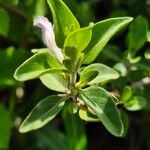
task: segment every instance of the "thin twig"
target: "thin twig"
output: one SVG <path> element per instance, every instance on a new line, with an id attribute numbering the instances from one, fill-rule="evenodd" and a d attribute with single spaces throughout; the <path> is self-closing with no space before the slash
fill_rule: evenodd
<path id="1" fill-rule="evenodd" d="M 24 20 L 28 19 L 27 18 L 27 15 L 23 12 L 22 12 L 11 6 L 7 4 L 3 3 L 0 5 L 11 14 L 12 14 Z"/>

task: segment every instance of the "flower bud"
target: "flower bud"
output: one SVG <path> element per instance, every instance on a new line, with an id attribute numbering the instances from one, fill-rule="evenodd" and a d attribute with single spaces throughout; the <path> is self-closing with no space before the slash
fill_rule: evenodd
<path id="1" fill-rule="evenodd" d="M 51 53 L 55 55 L 55 56 L 58 60 L 60 62 L 64 61 L 63 60 L 63 55 L 61 50 L 56 44 L 55 39 L 55 35 L 54 31 L 53 26 L 46 17 L 42 16 L 38 16 L 38 17 L 34 19 L 34 24 L 33 22 L 34 26 L 35 26 L 39 27 L 42 31 L 42 38 L 45 45 L 50 49 Z"/>

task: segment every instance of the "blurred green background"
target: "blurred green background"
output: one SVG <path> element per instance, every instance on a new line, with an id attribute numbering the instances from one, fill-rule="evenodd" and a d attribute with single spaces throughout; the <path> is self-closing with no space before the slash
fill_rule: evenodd
<path id="1" fill-rule="evenodd" d="M 96 62 L 100 62 L 116 69 L 120 74 L 120 78 L 109 83 L 105 83 L 103 86 L 108 90 L 113 92 L 121 97 L 125 86 L 131 87 L 132 97 L 133 101 L 131 102 L 137 105 L 133 108 L 128 109 L 132 111 L 125 110 L 129 119 L 129 129 L 126 138 L 117 138 L 108 133 L 104 127 L 99 123 L 91 123 L 83 122 L 79 125 L 81 121 L 77 116 L 75 120 L 77 124 L 72 124 L 73 120 L 67 120 L 65 114 L 61 114 L 55 119 L 43 128 L 29 133 L 23 134 L 19 133 L 18 129 L 22 121 L 39 100 L 54 93 L 42 85 L 39 79 L 22 83 L 17 81 L 13 78 L 13 74 L 16 68 L 26 59 L 31 56 L 30 50 L 34 48 L 40 48 L 45 47 L 41 39 L 41 33 L 39 29 L 33 27 L 33 19 L 37 16 L 42 15 L 46 16 L 52 21 L 51 13 L 47 5 L 46 0 L 0 0 L 0 149 L 3 150 L 7 149 L 14 150 L 66 150 L 97 150 L 101 149 L 132 150 L 150 150 L 150 28 L 150 0 L 64 0 L 64 1 L 78 19 L 82 27 L 83 26 L 87 25 L 91 22 L 95 22 L 112 17 L 131 16 L 136 19 L 126 28 L 118 33 L 107 45 L 97 59 Z M 69 124 L 70 129 L 65 130 L 66 124 Z M 81 135 L 77 135 L 79 131 Z"/>

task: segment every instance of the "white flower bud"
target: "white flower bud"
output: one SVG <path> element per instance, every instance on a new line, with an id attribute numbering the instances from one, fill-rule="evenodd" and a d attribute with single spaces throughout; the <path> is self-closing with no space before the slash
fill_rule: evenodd
<path id="1" fill-rule="evenodd" d="M 54 31 L 53 26 L 46 17 L 42 16 L 38 16 L 38 17 L 34 19 L 34 26 L 36 26 L 40 28 L 41 28 L 42 32 L 42 38 L 44 43 L 50 50 L 55 56 L 58 60 L 60 62 L 64 61 L 63 60 L 63 55 L 61 50 L 56 44 L 55 39 L 55 35 Z"/>

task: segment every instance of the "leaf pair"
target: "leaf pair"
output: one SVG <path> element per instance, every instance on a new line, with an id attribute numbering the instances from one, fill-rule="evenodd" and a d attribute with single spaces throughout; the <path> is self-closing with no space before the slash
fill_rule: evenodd
<path id="1" fill-rule="evenodd" d="M 120 99 L 124 104 L 125 108 L 130 111 L 136 111 L 140 110 L 145 107 L 146 103 L 146 102 L 145 98 L 140 95 L 136 96 L 133 95 L 133 91 L 132 91 L 131 87 L 127 86 L 126 85 L 123 91 L 122 95 Z"/>
<path id="2" fill-rule="evenodd" d="M 84 63 L 84 64 L 88 64 L 94 61 L 112 36 L 121 29 L 125 26 L 130 22 L 132 21 L 132 18 L 130 17 L 121 17 L 119 18 L 114 18 L 102 21 L 99 22 L 88 27 L 79 29 L 76 30 L 67 37 L 64 44 L 64 54 L 71 59 L 73 59 L 72 61 L 76 58 L 82 57 L 81 52 L 84 54 L 82 59 L 83 59 L 81 64 Z"/>
<path id="3" fill-rule="evenodd" d="M 84 101 L 86 105 L 92 109 L 103 124 L 109 132 L 116 136 L 121 136 L 123 135 L 125 131 L 121 117 L 117 109 L 113 100 L 109 95 L 108 92 L 101 88 L 97 86 L 93 86 L 79 92 L 79 94 L 80 98 Z M 21 125 L 20 130 L 20 132 L 25 132 L 33 130 L 40 128 L 50 121 L 51 120 L 59 113 L 63 106 L 64 106 L 65 102 L 69 97 L 64 97 L 53 95 L 45 98 L 38 103 Z M 81 112 L 80 113 L 82 116 Z"/>
<path id="4" fill-rule="evenodd" d="M 14 75 L 15 78 L 20 81 L 24 81 L 29 80 L 40 77 L 41 76 L 44 74 L 51 72 L 51 73 L 55 72 L 59 71 L 57 72 L 62 72 L 62 67 L 55 58 L 50 52 L 43 52 L 45 51 L 37 53 L 27 60 L 21 65 L 20 66 L 16 71 Z"/>
<path id="5" fill-rule="evenodd" d="M 63 62 L 63 63 L 70 71 L 77 70 L 77 69 L 81 64 L 83 55 L 83 51 L 87 46 L 89 43 L 91 39 L 92 33 L 92 27 L 89 26 L 89 27 L 82 28 L 73 32 L 67 37 L 65 41 L 63 50 L 64 52 L 65 58 Z"/>
<path id="6" fill-rule="evenodd" d="M 51 53 L 45 50 L 42 50 L 35 54 L 27 60 L 21 65 L 18 67 L 14 74 L 15 79 L 19 80 L 20 81 L 24 81 L 33 79 L 38 78 L 40 78 L 44 84 L 50 88 L 50 89 L 58 91 L 65 92 L 66 91 L 67 83 L 66 83 L 63 75 L 61 74 L 65 72 L 65 70 L 62 66 Z M 56 81 L 56 87 L 54 83 L 54 85 L 49 84 L 49 81 Z M 64 84 L 59 84 L 59 82 Z M 46 79 L 49 78 L 49 80 Z M 48 84 L 47 82 L 48 80 Z"/>
<path id="7" fill-rule="evenodd" d="M 43 84 L 47 87 L 53 90 L 61 92 L 66 92 L 68 87 L 68 84 L 63 74 L 66 71 L 62 66 L 56 59 L 47 49 L 44 49 L 39 51 L 27 60 L 21 65 L 18 67 L 14 74 L 15 79 L 21 81 L 25 81 L 37 78 L 40 78 Z"/>
<path id="8" fill-rule="evenodd" d="M 86 64 L 93 62 L 102 50 L 112 36 L 121 29 L 133 20 L 131 17 L 121 17 L 104 20 L 85 28 L 80 28 L 79 24 L 77 20 L 68 8 L 63 2 L 62 0 L 48 0 L 48 3 L 52 12 L 53 18 L 57 44 L 62 48 L 64 48 L 64 55 L 66 55 L 66 57 L 64 63 L 66 67 L 70 69 L 73 68 L 76 63 L 69 59 L 80 57 L 79 55 L 84 49 L 84 55 L 85 55 L 82 61 Z M 67 64 L 72 63 L 69 65 Z"/>

